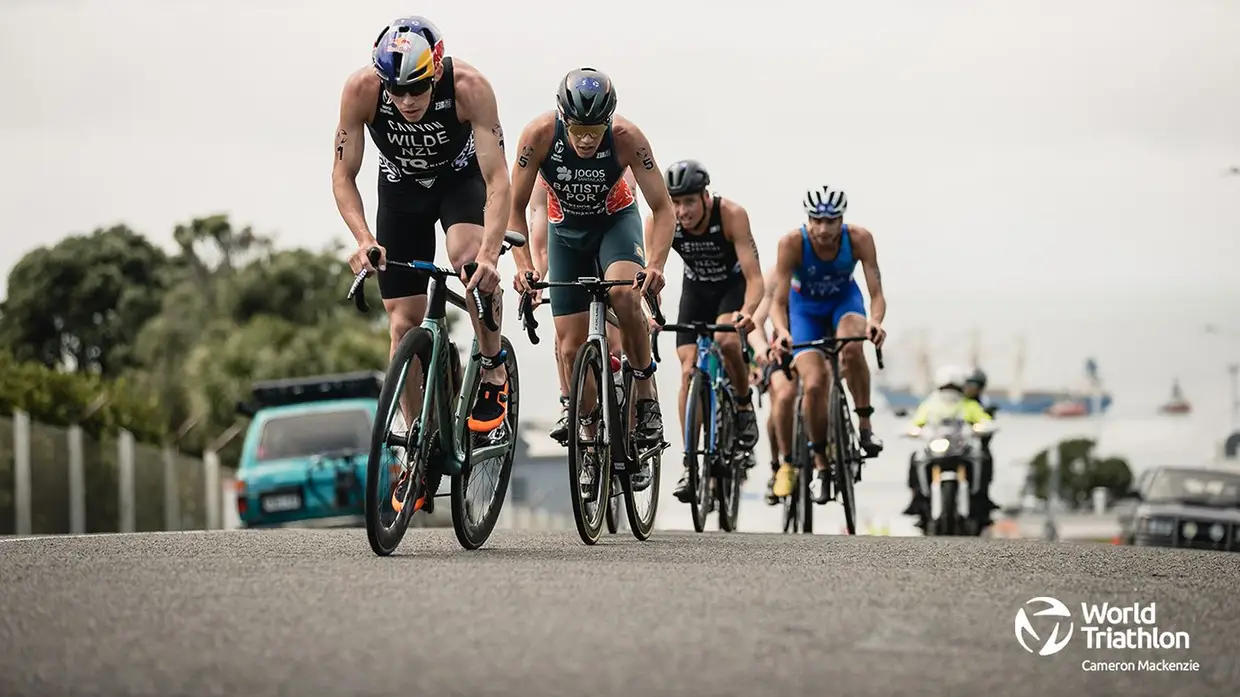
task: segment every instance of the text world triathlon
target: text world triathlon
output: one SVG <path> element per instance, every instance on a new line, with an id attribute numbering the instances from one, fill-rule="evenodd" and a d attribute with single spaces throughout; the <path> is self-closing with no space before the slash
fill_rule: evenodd
<path id="1" fill-rule="evenodd" d="M 1138 603 L 1125 607 L 1111 606 L 1107 603 L 1097 605 L 1081 603 L 1084 622 L 1080 630 L 1085 634 L 1088 649 L 1190 649 L 1190 637 L 1186 631 L 1164 631 L 1156 626 L 1156 602 L 1145 605 Z M 1118 629 L 1113 625 L 1138 625 Z"/>

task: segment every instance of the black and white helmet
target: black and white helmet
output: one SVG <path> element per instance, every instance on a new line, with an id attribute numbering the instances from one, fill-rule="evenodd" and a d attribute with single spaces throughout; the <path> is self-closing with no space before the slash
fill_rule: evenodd
<path id="1" fill-rule="evenodd" d="M 843 216 L 847 207 L 847 196 L 842 190 L 833 190 L 826 186 L 818 188 L 812 188 L 807 191 L 803 203 L 804 211 L 810 218 L 825 219 L 834 219 Z"/>

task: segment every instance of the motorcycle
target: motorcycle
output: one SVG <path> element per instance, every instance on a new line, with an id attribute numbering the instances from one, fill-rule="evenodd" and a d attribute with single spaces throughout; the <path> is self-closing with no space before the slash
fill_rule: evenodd
<path id="1" fill-rule="evenodd" d="M 979 515 L 990 512 L 971 511 L 971 504 L 980 491 L 982 476 L 980 437 L 992 434 L 996 431 L 993 420 L 971 425 L 956 416 L 921 428 L 913 427 L 906 435 L 912 438 L 922 438 L 925 443 L 924 449 L 915 455 L 914 468 L 921 493 L 931 502 L 929 516 L 923 515 L 923 528 L 927 536 L 978 536 L 984 526 L 979 521 Z"/>

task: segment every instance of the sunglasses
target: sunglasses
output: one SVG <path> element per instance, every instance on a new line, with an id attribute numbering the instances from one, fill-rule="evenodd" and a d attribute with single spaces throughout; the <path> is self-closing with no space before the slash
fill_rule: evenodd
<path id="1" fill-rule="evenodd" d="M 569 135 L 576 137 L 591 136 L 595 139 L 601 138 L 605 133 L 609 124 L 587 125 L 565 122 L 565 127 Z"/>
<path id="2" fill-rule="evenodd" d="M 412 96 L 417 96 L 428 93 L 432 88 L 435 81 L 428 79 L 405 85 L 384 84 L 384 88 L 391 97 Z"/>

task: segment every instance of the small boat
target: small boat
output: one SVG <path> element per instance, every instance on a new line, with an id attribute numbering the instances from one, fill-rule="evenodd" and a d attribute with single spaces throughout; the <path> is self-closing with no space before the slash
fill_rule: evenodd
<path id="1" fill-rule="evenodd" d="M 1191 405 L 1183 396 L 1179 383 L 1177 379 L 1173 384 L 1171 399 L 1159 407 L 1159 413 L 1167 415 L 1183 415 L 1191 413 L 1192 409 Z"/>

